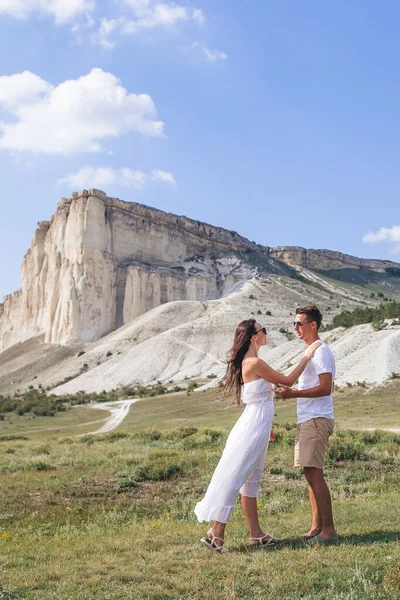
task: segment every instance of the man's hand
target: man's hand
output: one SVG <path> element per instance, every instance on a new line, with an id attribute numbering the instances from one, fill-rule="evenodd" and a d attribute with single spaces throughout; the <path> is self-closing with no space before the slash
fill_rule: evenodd
<path id="1" fill-rule="evenodd" d="M 296 398 L 297 396 L 297 390 L 292 389 L 288 386 L 282 384 L 278 387 L 275 387 L 274 390 L 275 395 L 280 399 Z"/>

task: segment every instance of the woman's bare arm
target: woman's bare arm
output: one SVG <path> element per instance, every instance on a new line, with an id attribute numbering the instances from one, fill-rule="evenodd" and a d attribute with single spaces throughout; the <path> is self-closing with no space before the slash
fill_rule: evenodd
<path id="1" fill-rule="evenodd" d="M 321 342 L 316 342 L 307 349 L 306 354 L 289 375 L 285 375 L 275 370 L 262 359 L 256 359 L 253 364 L 253 368 L 256 375 L 266 380 L 275 385 L 280 385 L 282 384 L 291 387 L 301 375 L 315 351 L 321 344 Z"/>

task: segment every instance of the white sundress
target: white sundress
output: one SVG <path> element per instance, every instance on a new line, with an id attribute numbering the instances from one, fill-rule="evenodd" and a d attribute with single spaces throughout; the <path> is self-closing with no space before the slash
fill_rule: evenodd
<path id="1" fill-rule="evenodd" d="M 199 522 L 215 520 L 226 524 L 239 493 L 244 496 L 257 497 L 260 485 L 274 414 L 274 409 L 272 385 L 262 378 L 242 385 L 242 402 L 247 406 L 229 434 L 222 456 L 215 470 L 204 498 L 197 504 L 194 510 Z"/>

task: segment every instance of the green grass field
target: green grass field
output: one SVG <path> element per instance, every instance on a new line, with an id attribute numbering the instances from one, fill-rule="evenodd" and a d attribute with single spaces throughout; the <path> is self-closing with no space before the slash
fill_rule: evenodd
<path id="1" fill-rule="evenodd" d="M 13 415 L 1 424 L 1 437 L 14 435 L 25 439 L 0 439 L 0 600 L 22 598 L 43 600 L 204 599 L 212 598 L 250 600 L 261 598 L 371 600 L 400 598 L 400 513 L 399 504 L 400 436 L 393 433 L 360 431 L 374 427 L 400 427 L 399 382 L 393 381 L 388 386 L 366 393 L 363 388 L 350 388 L 336 393 L 337 434 L 332 438 L 326 473 L 332 493 L 336 525 L 342 540 L 337 546 L 311 548 L 297 538 L 309 527 L 309 509 L 304 479 L 292 466 L 295 413 L 294 402 L 276 402 L 277 442 L 270 445 L 259 502 L 260 518 L 266 530 L 285 539 L 279 547 L 265 551 L 251 551 L 244 520 L 238 503 L 227 529 L 226 544 L 230 553 L 216 556 L 197 542 L 207 527 L 197 523 L 192 509 L 203 494 L 223 448 L 228 429 L 238 417 L 240 410 L 217 398 L 215 390 L 147 399 L 134 404 L 121 427 L 106 436 L 73 436 L 100 427 L 89 422 L 104 418 L 104 413 L 83 406 L 52 417 L 31 419 Z"/>

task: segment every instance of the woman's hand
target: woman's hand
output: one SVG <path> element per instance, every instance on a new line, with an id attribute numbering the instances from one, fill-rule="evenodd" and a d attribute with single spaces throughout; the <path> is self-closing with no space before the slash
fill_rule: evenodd
<path id="1" fill-rule="evenodd" d="M 274 387 L 276 388 L 274 390 L 276 397 L 282 400 L 290 398 L 296 398 L 297 396 L 297 390 L 293 389 L 290 387 L 282 384 L 279 388 Z"/>
<path id="2" fill-rule="evenodd" d="M 304 356 L 309 360 L 311 359 L 314 354 L 314 353 L 318 347 L 320 347 L 322 343 L 318 340 L 309 346 L 306 351 Z"/>
<path id="3" fill-rule="evenodd" d="M 271 428 L 269 442 L 275 442 L 276 440 L 275 434 L 274 433 L 272 429 Z"/>

